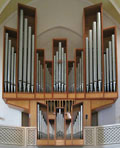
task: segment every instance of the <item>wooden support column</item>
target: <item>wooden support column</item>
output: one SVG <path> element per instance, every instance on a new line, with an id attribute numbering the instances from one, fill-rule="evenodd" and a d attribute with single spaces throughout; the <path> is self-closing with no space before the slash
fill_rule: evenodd
<path id="1" fill-rule="evenodd" d="M 35 127 L 37 127 L 37 105 L 36 101 L 30 101 L 30 126 Z"/>
<path id="2" fill-rule="evenodd" d="M 83 120 L 84 126 L 91 126 L 91 101 L 89 100 L 85 101 L 83 101 L 83 117 L 84 115 Z"/>

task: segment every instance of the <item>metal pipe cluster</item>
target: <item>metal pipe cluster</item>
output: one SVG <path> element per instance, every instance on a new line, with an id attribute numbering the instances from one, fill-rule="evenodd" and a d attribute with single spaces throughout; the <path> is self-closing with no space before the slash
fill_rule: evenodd
<path id="1" fill-rule="evenodd" d="M 73 62 L 73 66 L 70 71 L 68 75 L 68 91 L 70 92 L 74 92 L 75 86 L 74 73 L 75 69 L 74 65 L 75 66 Z"/>
<path id="2" fill-rule="evenodd" d="M 60 41 L 58 44 L 58 51 L 56 51 L 56 55 L 54 55 L 54 91 L 57 92 L 66 92 L 66 54 L 63 47 L 62 48 L 62 44 Z"/>
<path id="3" fill-rule="evenodd" d="M 60 108 L 58 113 L 57 111 L 56 120 L 56 138 L 60 139 L 58 138 L 64 138 L 64 113 L 63 115 L 61 110 Z"/>
<path id="4" fill-rule="evenodd" d="M 45 64 L 45 92 L 49 92 L 48 93 L 52 91 L 52 76 L 49 70 L 49 66 L 48 68 L 47 64 Z"/>
<path id="5" fill-rule="evenodd" d="M 108 44 L 109 44 L 104 53 L 104 91 L 107 92 L 115 92 L 116 90 L 116 61 L 115 46 L 115 36 L 116 35 L 112 34 L 112 41 L 109 41 Z"/>
<path id="6" fill-rule="evenodd" d="M 66 133 L 66 139 L 71 139 L 71 122 L 70 122 L 67 128 Z"/>
<path id="7" fill-rule="evenodd" d="M 44 68 L 43 64 L 39 58 L 40 57 L 40 53 L 37 53 L 37 72 L 36 85 L 36 92 L 43 92 L 44 90 Z"/>
<path id="8" fill-rule="evenodd" d="M 37 104 L 37 125 L 38 135 L 38 139 L 46 139 L 48 137 L 47 128 L 47 120 L 45 118 L 45 114 L 41 109 L 40 104 Z"/>
<path id="9" fill-rule="evenodd" d="M 9 34 L 7 32 L 5 35 L 5 59 L 4 64 L 5 62 L 4 77 L 4 92 L 16 92 L 16 52 L 15 47 L 12 46 L 12 42 L 9 38 Z"/>
<path id="10" fill-rule="evenodd" d="M 54 124 L 52 125 L 49 121 L 49 137 L 50 139 L 54 139 L 55 130 L 54 129 Z"/>
<path id="11" fill-rule="evenodd" d="M 29 19 L 24 17 L 24 12 L 21 8 L 20 12 L 20 16 L 19 31 L 19 55 L 18 70 L 18 88 L 19 92 L 34 92 L 34 56 L 35 40 L 35 36 L 36 35 L 32 34 L 32 28 L 33 27 L 29 26 Z"/>
<path id="12" fill-rule="evenodd" d="M 97 92 L 97 91 L 101 92 L 102 90 L 102 51 L 101 34 L 101 14 L 99 11 L 97 14 L 97 23 L 95 20 L 93 23 L 93 28 L 89 30 L 89 37 L 86 37 L 86 92 Z"/>
<path id="13" fill-rule="evenodd" d="M 79 92 L 83 92 L 84 90 L 84 70 L 83 66 L 84 68 L 83 63 L 83 51 L 81 51 L 81 55 L 79 59 L 79 62 L 77 63 L 76 70 L 76 91 Z"/>
<path id="14" fill-rule="evenodd" d="M 83 105 L 80 105 L 80 111 L 78 112 L 77 113 L 76 117 L 73 123 L 73 138 L 75 139 L 79 138 L 82 139 L 83 137 Z"/>

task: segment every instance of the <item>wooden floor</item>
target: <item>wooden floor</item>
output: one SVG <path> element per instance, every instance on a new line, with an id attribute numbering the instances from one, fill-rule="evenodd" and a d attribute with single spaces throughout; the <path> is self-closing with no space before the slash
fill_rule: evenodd
<path id="1" fill-rule="evenodd" d="M 3 145 L 0 145 L 0 148 L 55 148 L 55 145 L 54 147 L 52 146 L 43 146 L 45 147 L 39 146 L 41 147 L 34 146 L 22 147 L 24 146 L 19 146 L 5 145 L 7 146 Z M 76 146 L 74 147 L 78 148 L 76 147 L 83 148 L 120 148 L 120 144 L 113 144 L 115 145 L 111 145 L 97 146 L 82 146 L 84 147 L 80 146 L 82 147 Z M 66 147 L 68 148 L 73 148 L 73 146 L 69 147 L 70 146 Z M 56 148 L 59 148 L 61 147 L 60 146 L 56 146 Z M 67 148 L 62 146 L 63 147 L 60 148 L 63 148 Z"/>

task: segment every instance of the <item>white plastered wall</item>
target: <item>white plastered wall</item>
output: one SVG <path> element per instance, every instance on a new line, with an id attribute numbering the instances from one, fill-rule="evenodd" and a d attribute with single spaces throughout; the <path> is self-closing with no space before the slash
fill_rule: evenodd
<path id="1" fill-rule="evenodd" d="M 68 39 L 68 59 L 74 59 L 74 49 L 77 48 L 82 48 L 82 22 L 83 8 L 90 5 L 90 3 L 86 0 L 34 0 L 28 4 L 30 5 L 37 8 L 37 48 L 45 48 L 45 58 L 51 60 L 52 58 L 52 39 L 55 38 L 61 38 L 63 37 Z M 0 120 L 0 124 L 13 125 L 20 126 L 21 124 L 21 112 L 8 108 L 8 106 L 3 102 L 2 97 L 2 63 L 3 41 L 3 27 L 4 25 L 17 28 L 17 12 L 14 12 L 0 27 L 0 57 L 1 55 L 0 62 L 0 66 L 1 68 L 0 75 L 0 117 L 4 117 L 4 120 Z M 118 101 L 111 107 L 99 112 L 99 124 L 109 124 L 113 123 L 118 122 L 120 121 L 120 113 L 119 109 L 120 99 L 118 99 Z M 104 15 L 103 19 L 104 27 L 106 27 L 114 25 L 118 25 L 108 14 L 104 12 L 103 17 Z M 117 29 L 118 33 L 117 37 L 118 39 L 118 48 L 119 50 L 120 45 L 119 40 L 120 42 L 120 35 L 119 28 Z M 118 50 L 118 65 L 120 65 L 120 58 L 119 60 L 120 51 Z M 118 68 L 118 77 L 120 72 L 119 67 Z"/>

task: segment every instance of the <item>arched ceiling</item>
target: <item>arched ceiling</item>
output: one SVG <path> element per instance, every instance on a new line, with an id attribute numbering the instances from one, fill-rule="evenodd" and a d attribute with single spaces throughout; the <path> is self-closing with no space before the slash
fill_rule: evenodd
<path id="1" fill-rule="evenodd" d="M 17 3 L 21 3 L 26 4 L 31 1 L 33 0 L 0 0 L 0 23 L 1 25 L 4 20 L 5 22 L 5 19 L 13 13 L 17 8 Z M 87 0 L 94 4 L 102 2 L 103 4 L 103 9 L 107 12 L 120 24 L 120 0 Z"/>

